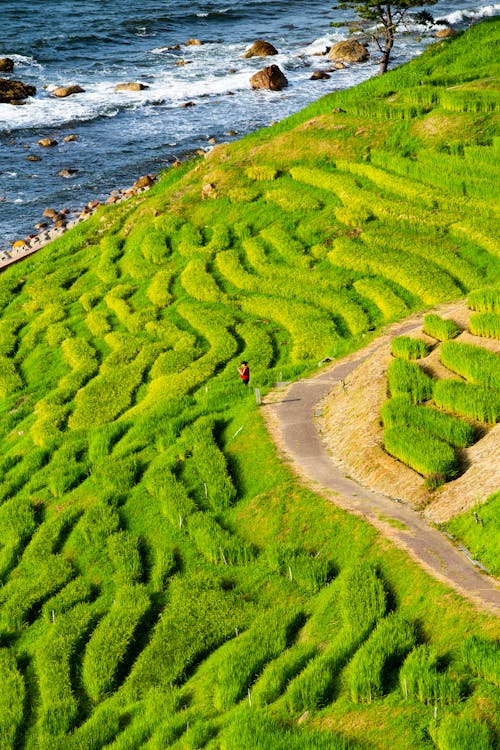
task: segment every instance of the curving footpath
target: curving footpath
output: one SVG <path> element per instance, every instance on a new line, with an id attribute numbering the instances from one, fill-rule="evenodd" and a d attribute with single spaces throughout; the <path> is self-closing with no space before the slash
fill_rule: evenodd
<path id="1" fill-rule="evenodd" d="M 344 475 L 329 456 L 321 441 L 314 418 L 320 400 L 379 347 L 376 340 L 366 348 L 311 377 L 292 384 L 286 390 L 274 391 L 266 401 L 263 409 L 268 429 L 275 441 L 292 462 L 292 467 L 300 475 L 313 484 L 313 489 L 319 492 L 328 491 L 328 499 L 338 506 L 367 520 L 398 546 L 404 550 L 433 577 L 450 586 L 480 607 L 500 616 L 500 583 L 482 572 L 442 534 L 415 511 L 392 498 L 362 486 Z M 415 330 L 421 323 L 421 317 L 393 327 L 383 339 Z"/>

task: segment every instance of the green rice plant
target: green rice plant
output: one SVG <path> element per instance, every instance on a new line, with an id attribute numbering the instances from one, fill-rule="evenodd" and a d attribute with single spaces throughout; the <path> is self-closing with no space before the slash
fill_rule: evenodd
<path id="1" fill-rule="evenodd" d="M 168 268 L 162 268 L 155 274 L 150 283 L 147 290 L 147 295 L 152 304 L 161 309 L 166 307 L 172 302 L 173 297 L 170 291 L 170 286 L 174 277 L 174 273 L 172 269 Z"/>
<path id="2" fill-rule="evenodd" d="M 50 396 L 37 403 L 35 408 L 36 420 L 30 428 L 30 435 L 36 445 L 42 448 L 50 445 L 62 434 L 71 410 L 70 404 L 60 403 L 61 400 L 52 394 Z"/>
<path id="3" fill-rule="evenodd" d="M 500 243 L 496 236 L 496 231 L 490 234 L 487 229 L 487 219 L 481 217 L 479 227 L 477 226 L 477 217 L 472 217 L 467 221 L 457 222 L 450 227 L 450 233 L 457 237 L 462 241 L 466 240 L 473 243 L 486 251 L 493 257 L 500 258 Z M 493 219 L 492 224 L 495 231 L 497 224 L 497 219 Z M 490 182 L 487 187 L 492 187 Z"/>
<path id="4" fill-rule="evenodd" d="M 366 562 L 361 562 L 344 570 L 339 577 L 340 588 L 339 597 L 339 608 L 343 632 L 351 641 L 356 643 L 367 635 L 378 620 L 384 616 L 387 606 L 386 595 L 383 583 L 380 579 L 371 565 Z"/>
<path id="5" fill-rule="evenodd" d="M 85 317 L 85 323 L 89 331 L 94 337 L 99 339 L 104 337 L 112 329 L 107 314 L 102 310 L 90 310 Z"/>
<path id="6" fill-rule="evenodd" d="M 18 275 L 9 275 L 4 272 L 0 278 L 0 310 L 6 309 L 14 299 L 14 293 L 18 290 L 22 283 L 22 282 L 18 277 Z"/>
<path id="7" fill-rule="evenodd" d="M 102 496 L 86 509 L 81 518 L 72 531 L 68 539 L 66 546 L 69 552 L 78 556 L 80 571 L 91 574 L 97 569 L 101 578 L 104 572 L 110 573 L 107 556 L 102 553 L 107 548 L 107 541 L 109 537 L 120 530 L 120 519 L 116 510 Z"/>
<path id="8" fill-rule="evenodd" d="M 40 746 L 40 750 L 100 750 L 108 745 L 121 730 L 120 721 L 121 712 L 117 702 L 112 699 L 102 703 L 94 709 L 89 719 L 66 735 L 47 737 L 45 746 Z"/>
<path id="9" fill-rule="evenodd" d="M 279 300 L 279 305 L 273 299 L 255 295 L 248 298 L 242 297 L 240 303 L 242 310 L 257 317 L 274 320 L 288 330 L 292 338 L 291 361 L 296 362 L 307 360 L 317 361 L 326 355 L 331 349 L 334 342 L 338 340 L 338 335 L 333 321 L 323 312 L 316 309 L 311 305 L 283 300 Z"/>
<path id="10" fill-rule="evenodd" d="M 165 234 L 152 227 L 147 227 L 143 235 L 140 245 L 141 252 L 146 260 L 157 265 L 161 265 L 170 254 L 170 249 L 167 244 Z"/>
<path id="11" fill-rule="evenodd" d="M 141 241 L 145 229 L 138 224 L 129 234 L 125 242 L 123 255 L 120 261 L 120 268 L 124 277 L 128 276 L 131 279 L 137 282 L 145 281 L 149 279 L 153 276 L 157 266 L 151 262 L 147 260 L 141 250 Z"/>
<path id="12" fill-rule="evenodd" d="M 0 354 L 0 398 L 4 399 L 12 395 L 22 387 L 23 383 L 14 362 L 8 357 Z"/>
<path id="13" fill-rule="evenodd" d="M 494 287 L 488 287 L 470 292 L 467 301 L 470 309 L 480 312 L 490 312 L 500 314 L 500 286 L 496 286 Z"/>
<path id="14" fill-rule="evenodd" d="M 17 563 L 17 559 L 21 551 L 35 530 L 35 521 L 33 507 L 30 499 L 26 497 L 15 497 L 0 505 L 0 581 Z"/>
<path id="15" fill-rule="evenodd" d="M 91 607 L 87 604 L 78 604 L 68 612 L 57 617 L 44 638 L 39 640 L 35 655 L 35 667 L 39 697 L 37 728 L 39 747 L 49 747 L 51 739 L 66 734 L 75 722 L 78 714 L 78 702 L 72 688 L 71 675 L 72 657 L 78 643 L 87 633 L 91 625 L 93 616 Z"/>
<path id="16" fill-rule="evenodd" d="M 451 379 L 434 382 L 433 391 L 433 399 L 439 407 L 463 416 L 482 422 L 494 424 L 500 419 L 500 396 L 497 392 L 479 385 L 475 385 Z"/>
<path id="17" fill-rule="evenodd" d="M 212 226 L 210 239 L 206 246 L 206 250 L 210 251 L 211 255 L 215 255 L 230 248 L 232 243 L 232 238 L 230 226 L 225 223 L 217 223 Z"/>
<path id="18" fill-rule="evenodd" d="M 334 241 L 332 250 L 327 254 L 331 263 L 336 266 L 351 268 L 364 274 L 369 273 L 392 281 L 410 292 L 421 300 L 425 304 L 435 304 L 444 300 L 461 296 L 461 290 L 448 274 L 432 262 L 418 257 L 403 249 L 388 248 L 386 244 L 377 246 L 371 237 L 370 244 L 345 238 L 339 238 Z"/>
<path id="19" fill-rule="evenodd" d="M 274 702 L 284 693 L 291 680 L 304 669 L 307 664 L 317 653 L 317 648 L 311 644 L 296 643 L 281 653 L 278 657 L 267 664 L 252 689 L 251 694 L 252 705 L 263 706 Z"/>
<path id="20" fill-rule="evenodd" d="M 442 89 L 440 96 L 440 103 L 443 109 L 455 112 L 494 112 L 500 110 L 500 96 L 497 92 L 489 90 L 484 91 L 480 89 L 462 88 L 453 87 L 453 89 Z"/>
<path id="21" fill-rule="evenodd" d="M 351 663 L 349 673 L 349 684 L 351 699 L 356 703 L 370 703 L 375 699 L 383 694 L 384 689 L 383 678 L 384 670 L 390 662 L 392 665 L 402 660 L 415 644 L 415 634 L 413 626 L 403 619 L 399 613 L 390 613 L 380 621 L 367 640 L 356 653 Z"/>
<path id="22" fill-rule="evenodd" d="M 471 425 L 455 417 L 425 406 L 414 405 L 403 395 L 391 399 L 385 402 L 381 410 L 382 421 L 385 428 L 398 427 L 408 427 L 420 430 L 459 448 L 463 448 L 473 443 L 475 439 L 475 431 Z"/>
<path id="23" fill-rule="evenodd" d="M 500 358 L 498 354 L 478 346 L 453 341 L 443 343 L 439 350 L 440 360 L 445 367 L 462 376 L 470 382 L 500 391 Z"/>
<path id="24" fill-rule="evenodd" d="M 284 608 L 277 607 L 258 616 L 249 629 L 229 642 L 220 650 L 212 679 L 212 698 L 215 709 L 219 712 L 225 711 L 247 695 L 251 685 L 266 664 L 277 657 L 287 648 L 299 621 L 300 613 L 292 608 Z"/>
<path id="25" fill-rule="evenodd" d="M 291 236 L 284 226 L 279 223 L 275 223 L 262 229 L 260 233 L 261 237 L 275 249 L 283 260 L 294 267 L 298 266 L 308 268 L 310 267 L 311 260 L 307 253 L 304 245 L 296 239 Z"/>
<path id="26" fill-rule="evenodd" d="M 340 636 L 333 639 L 324 651 L 308 662 L 304 670 L 290 682 L 285 695 L 285 702 L 290 712 L 297 713 L 324 707 L 331 701 L 335 683 L 339 673 L 352 651 L 352 642 L 347 638 L 343 640 Z"/>
<path id="27" fill-rule="evenodd" d="M 196 256 L 208 253 L 205 249 L 205 243 L 200 229 L 190 222 L 185 222 L 182 226 L 176 238 L 176 245 L 179 252 L 184 258 L 189 259 L 196 255 Z"/>
<path id="28" fill-rule="evenodd" d="M 290 727 L 269 716 L 258 713 L 249 708 L 246 712 L 241 711 L 229 725 L 225 727 L 219 740 L 221 750 L 239 750 L 243 747 L 247 750 L 299 750 L 361 750 L 361 746 L 331 731 L 319 732 L 312 730 L 303 731 L 302 728 Z"/>
<path id="29" fill-rule="evenodd" d="M 66 339 L 61 344 L 61 348 L 64 358 L 72 370 L 71 374 L 64 376 L 59 382 L 59 387 L 63 389 L 73 390 L 75 391 L 82 387 L 98 370 L 98 364 L 94 348 L 84 339 L 79 337 Z"/>
<path id="30" fill-rule="evenodd" d="M 494 750 L 493 740 L 488 726 L 484 723 L 473 719 L 464 713 L 460 716 L 450 715 L 446 716 L 438 725 L 436 729 L 431 729 L 431 734 L 438 750 Z"/>
<path id="31" fill-rule="evenodd" d="M 461 647 L 461 656 L 468 669 L 475 675 L 482 678 L 500 688 L 500 646 L 495 641 L 489 640 L 479 635 L 473 635 L 464 640 Z"/>
<path id="32" fill-rule="evenodd" d="M 211 417 L 202 417 L 184 431 L 181 439 L 190 449 L 194 468 L 200 480 L 204 485 L 206 498 L 213 511 L 217 512 L 229 508 L 236 499 L 236 491 L 228 471 L 226 458 L 215 442 L 214 436 L 215 422 Z"/>
<path id="33" fill-rule="evenodd" d="M 391 341 L 391 352 L 393 356 L 407 360 L 419 359 L 427 356 L 430 351 L 430 347 L 424 340 L 407 336 L 396 336 Z"/>
<path id="34" fill-rule="evenodd" d="M 12 317 L 0 321 L 0 355 L 2 356 L 11 357 L 15 352 L 17 345 L 17 334 L 19 330 L 26 322 L 24 316 L 21 315 Z"/>
<path id="35" fill-rule="evenodd" d="M 93 464 L 92 471 L 95 480 L 102 490 L 115 493 L 125 492 L 133 487 L 137 482 L 140 470 L 140 464 L 136 455 L 126 456 L 118 456 L 112 455 L 99 460 Z"/>
<path id="36" fill-rule="evenodd" d="M 97 276 L 103 283 L 107 284 L 115 282 L 119 276 L 119 267 L 116 261 L 123 255 L 123 240 L 119 237 L 115 235 L 110 235 L 106 234 L 100 241 L 99 246 L 99 259 L 95 268 L 95 272 Z"/>
<path id="37" fill-rule="evenodd" d="M 163 592 L 168 584 L 168 580 L 176 571 L 178 567 L 178 553 L 176 547 L 167 547 L 158 545 L 154 552 L 154 556 L 153 565 L 150 573 L 149 588 L 154 593 Z"/>
<path id="38" fill-rule="evenodd" d="M 448 673 L 439 671 L 439 661 L 436 649 L 431 646 L 425 644 L 416 647 L 409 653 L 402 666 L 399 673 L 399 683 L 404 699 L 413 698 L 427 705 L 448 705 L 458 703 L 461 696 L 460 683 Z"/>
<path id="39" fill-rule="evenodd" d="M 267 562 L 272 571 L 288 578 L 296 583 L 300 589 L 309 594 L 317 593 L 327 584 L 331 574 L 331 565 L 329 561 L 321 557 L 319 553 L 313 554 L 301 548 L 281 544 L 267 549 L 266 553 Z"/>
<path id="40" fill-rule="evenodd" d="M 6 750 L 13 750 L 16 745 L 16 737 L 21 727 L 24 713 L 25 687 L 24 680 L 17 667 L 17 663 L 13 652 L 6 648 L 0 648 L 0 746 Z"/>
<path id="41" fill-rule="evenodd" d="M 114 569 L 114 573 L 113 578 L 118 588 L 126 586 L 132 586 L 140 581 L 142 574 L 142 565 L 138 547 L 138 539 L 133 537 L 128 531 L 119 531 L 107 538 L 107 552 Z"/>
<path id="42" fill-rule="evenodd" d="M 396 426 L 384 429 L 384 448 L 389 454 L 424 476 L 440 475 L 448 480 L 457 475 L 459 466 L 455 451 L 449 444 L 418 429 L 411 427 Z"/>
<path id="43" fill-rule="evenodd" d="M 423 329 L 424 333 L 440 341 L 447 341 L 456 337 L 460 332 L 460 330 L 454 321 L 449 319 L 445 319 L 436 314 L 429 314 L 424 316 Z"/>
<path id="44" fill-rule="evenodd" d="M 267 191 L 264 196 L 266 202 L 275 204 L 285 211 L 319 211 L 322 207 L 322 203 L 313 193 L 308 191 L 293 183 L 285 185 L 279 185 L 277 188 Z"/>
<path id="45" fill-rule="evenodd" d="M 379 277 L 358 279 L 352 285 L 361 297 L 365 297 L 375 304 L 377 308 L 381 311 L 384 320 L 391 320 L 396 318 L 407 312 L 408 308 L 403 299 L 396 294 L 386 281 Z"/>
<path id="46" fill-rule="evenodd" d="M 72 337 L 72 333 L 69 328 L 62 323 L 55 323 L 48 326 L 46 330 L 45 337 L 47 344 L 52 348 L 58 348 L 64 339 L 68 339 Z"/>
<path id="47" fill-rule="evenodd" d="M 172 576 L 169 587 L 169 600 L 146 646 L 140 653 L 124 686 L 124 693 L 132 700 L 145 696 L 152 687 L 162 687 L 168 691 L 169 684 L 183 680 L 188 671 L 203 657 L 234 635 L 236 628 L 241 630 L 247 620 L 239 595 L 232 591 L 214 574 L 201 570 L 182 576 Z"/>
<path id="48" fill-rule="evenodd" d="M 82 667 L 83 684 L 90 698 L 95 702 L 99 701 L 104 695 L 112 690 L 118 676 L 119 670 L 125 658 L 142 620 L 150 607 L 150 600 L 143 585 L 122 585 L 117 591 L 114 602 L 108 612 L 99 623 L 86 644 Z"/>
<path id="49" fill-rule="evenodd" d="M 274 358 L 274 349 L 270 333 L 266 329 L 265 325 L 256 321 L 251 321 L 240 324 L 236 326 L 236 332 L 245 341 L 245 347 L 242 358 L 252 363 L 252 370 L 254 373 L 260 370 L 268 370 L 272 365 Z"/>
<path id="50" fill-rule="evenodd" d="M 339 578 L 340 587 L 337 604 L 340 615 L 340 627 L 324 650 L 309 662 L 301 673 L 291 681 L 285 695 L 286 704 L 289 710 L 296 713 L 324 706 L 331 701 L 339 673 L 349 658 L 370 632 L 378 620 L 384 615 L 386 608 L 386 597 L 382 582 L 378 579 L 374 570 L 365 562 L 344 570 Z"/>
<path id="51" fill-rule="evenodd" d="M 130 407 L 135 393 L 142 382 L 152 354 L 151 346 L 145 346 L 132 363 L 125 366 L 120 369 L 107 372 L 101 372 L 76 394 L 74 402 L 74 409 L 68 420 L 69 429 L 75 430 L 102 425 L 115 419 Z"/>
<path id="52" fill-rule="evenodd" d="M 433 392 L 433 380 L 422 369 L 418 364 L 400 359 L 393 359 L 388 367 L 387 374 L 389 391 L 392 396 L 398 396 L 405 395 L 409 397 L 413 404 L 417 404 L 429 400 Z"/>
<path id="53" fill-rule="evenodd" d="M 276 179 L 278 173 L 276 168 L 270 165 L 258 164 L 250 166 L 246 170 L 246 175 L 249 179 L 259 181 L 271 181 Z"/>
<path id="54" fill-rule="evenodd" d="M 187 522 L 189 536 L 198 550 L 208 562 L 221 565 L 246 565 L 254 559 L 255 551 L 252 544 L 233 534 L 224 529 L 209 513 L 196 512 L 190 515 Z"/>
<path id="55" fill-rule="evenodd" d="M 26 484 L 31 489 L 31 483 L 34 481 L 38 471 L 45 465 L 49 453 L 44 449 L 32 447 L 23 455 L 7 455 L 1 468 L 3 468 L 2 475 L 3 479 L 0 485 L 0 499 L 2 502 L 9 498 L 13 498 Z M 19 498 L 20 508 L 21 508 L 20 515 L 23 515 L 21 498 Z"/>
<path id="56" fill-rule="evenodd" d="M 500 314 L 489 312 L 480 312 L 474 313 L 470 316 L 469 326 L 471 333 L 475 335 L 497 339 L 500 339 Z"/>
<path id="57" fill-rule="evenodd" d="M 80 296 L 79 300 L 83 308 L 87 313 L 91 311 L 101 300 L 104 295 L 103 289 L 95 288 L 85 292 Z"/>
<path id="58" fill-rule="evenodd" d="M 166 516 L 172 525 L 178 527 L 196 510 L 196 505 L 187 492 L 185 487 L 173 474 L 174 463 L 168 454 L 159 454 L 150 464 L 143 478 L 143 483 L 149 494 L 160 502 L 162 514 Z"/>
<path id="59" fill-rule="evenodd" d="M 446 527 L 456 540 L 469 550 L 475 560 L 480 560 L 492 576 L 498 576 L 500 572 L 500 559 L 498 552 L 500 545 L 500 492 L 494 492 L 485 499 L 448 521 Z"/>
<path id="60" fill-rule="evenodd" d="M 46 600 L 42 607 L 42 615 L 45 623 L 51 623 L 60 615 L 65 613 L 73 607 L 83 602 L 90 600 L 94 592 L 94 586 L 82 576 L 77 576 L 53 596 Z"/>
<path id="61" fill-rule="evenodd" d="M 40 562 L 36 569 L 16 569 L 16 577 L 11 577 L 3 587 L 0 596 L 1 611 L 0 616 L 0 633 L 10 633 L 21 630 L 25 624 L 25 619 L 32 609 L 67 583 L 74 573 L 72 566 L 69 562 L 60 556 L 53 556 Z"/>
<path id="62" fill-rule="evenodd" d="M 212 275 L 207 269 L 207 264 L 204 258 L 195 257 L 190 259 L 180 276 L 181 284 L 188 295 L 197 300 L 203 302 L 218 302 L 222 300 L 224 296 Z"/>

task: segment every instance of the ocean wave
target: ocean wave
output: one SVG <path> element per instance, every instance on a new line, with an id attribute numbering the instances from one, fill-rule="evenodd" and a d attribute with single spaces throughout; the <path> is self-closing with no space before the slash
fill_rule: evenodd
<path id="1" fill-rule="evenodd" d="M 17 54 L 16 53 L 5 55 L 11 58 L 14 62 L 16 66 L 26 66 L 36 68 L 43 70 L 44 66 L 37 61 L 34 57 L 25 55 Z"/>
<path id="2" fill-rule="evenodd" d="M 436 20 L 436 23 L 456 25 L 473 20 L 500 15 L 500 4 L 498 3 L 478 7 L 473 9 L 469 9 L 454 11 Z"/>

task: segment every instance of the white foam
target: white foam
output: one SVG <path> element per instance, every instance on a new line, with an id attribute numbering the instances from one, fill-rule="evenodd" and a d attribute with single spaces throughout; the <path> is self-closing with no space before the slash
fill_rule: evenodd
<path id="1" fill-rule="evenodd" d="M 478 20 L 481 18 L 492 17 L 500 14 L 500 4 L 496 3 L 471 9 L 459 10 L 450 13 L 444 16 L 440 17 L 439 21 L 443 21 L 452 25 L 459 25 L 465 21 L 474 20 Z M 441 25 L 445 25 L 442 22 Z"/>

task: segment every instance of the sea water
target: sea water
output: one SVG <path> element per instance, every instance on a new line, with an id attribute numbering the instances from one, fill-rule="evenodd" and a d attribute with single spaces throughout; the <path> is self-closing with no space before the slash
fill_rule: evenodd
<path id="1" fill-rule="evenodd" d="M 331 23 L 353 18 L 353 14 L 332 9 L 331 3 L 318 0 L 210 0 L 143 0 L 137 3 L 126 0 L 0 0 L 0 56 L 14 59 L 15 70 L 7 76 L 36 86 L 37 94 L 21 106 L 0 103 L 0 248 L 30 233 L 46 207 L 76 209 L 92 199 L 103 199 L 114 189 L 130 186 L 141 174 L 158 172 L 198 149 L 210 149 L 210 143 L 228 141 L 290 115 L 326 93 L 353 86 L 378 72 L 377 51 L 372 47 L 369 61 L 332 73 L 328 80 L 310 81 L 313 70 L 325 70 L 332 62 L 317 54 L 346 36 L 346 29 L 331 27 Z M 429 8 L 435 19 L 451 23 L 457 28 L 500 12 L 500 4 L 475 4 L 469 0 L 442 0 Z M 439 23 L 427 28 L 412 24 L 398 35 L 391 65 L 395 66 L 419 54 L 433 39 Z M 280 66 L 290 82 L 282 92 L 252 91 L 249 81 L 252 74 L 271 62 Z M 247 47 L 259 37 L 272 43 L 280 53 L 272 58 L 242 58 Z M 78 84 L 85 92 L 60 100 L 50 93 L 58 85 Z M 148 88 L 134 92 L 114 90 L 117 83 L 140 82 Z M 57 141 L 57 145 L 46 149 L 37 144 L 45 136 Z M 69 178 L 58 175 L 64 169 L 75 170 Z M 78 139 L 64 143 L 64 136 L 75 133 Z M 185 45 L 188 39 L 199 39 L 203 44 Z M 39 161 L 28 160 L 29 156 L 41 157 Z"/>

